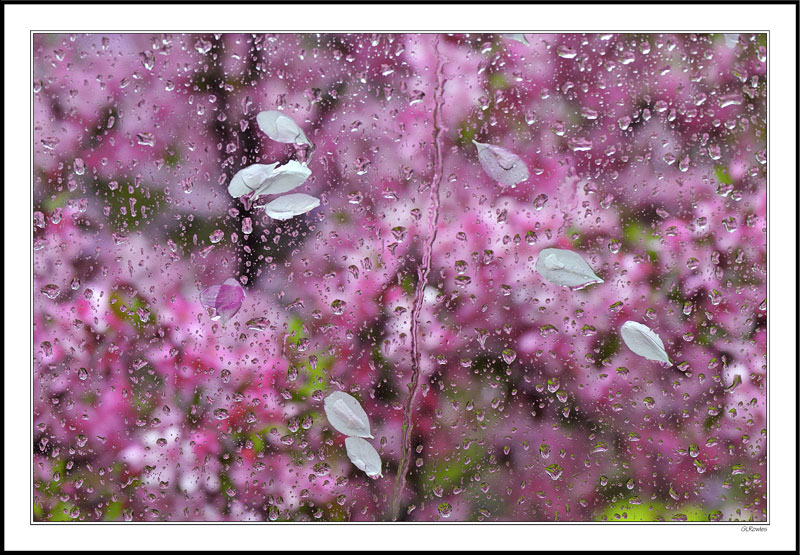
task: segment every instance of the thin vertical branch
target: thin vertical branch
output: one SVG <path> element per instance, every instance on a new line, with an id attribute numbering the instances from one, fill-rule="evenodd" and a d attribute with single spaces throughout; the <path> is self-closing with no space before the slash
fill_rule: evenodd
<path id="1" fill-rule="evenodd" d="M 398 520 L 412 453 L 413 409 L 420 382 L 421 366 L 419 327 L 419 321 L 426 288 L 431 268 L 433 248 L 437 235 L 440 205 L 440 185 L 442 177 L 442 131 L 440 123 L 443 100 L 443 92 L 445 81 L 442 69 L 442 61 L 439 49 L 439 34 L 434 39 L 434 47 L 436 58 L 436 84 L 434 94 L 433 125 L 434 151 L 434 170 L 431 189 L 429 209 L 429 232 L 424 247 L 421 265 L 418 269 L 418 278 L 411 318 L 411 327 L 412 373 L 409 385 L 409 394 L 403 407 L 402 452 L 392 498 L 392 520 Z"/>

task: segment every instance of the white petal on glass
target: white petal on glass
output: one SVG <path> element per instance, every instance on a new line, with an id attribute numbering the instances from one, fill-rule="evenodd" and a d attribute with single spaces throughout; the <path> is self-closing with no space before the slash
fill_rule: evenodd
<path id="1" fill-rule="evenodd" d="M 278 111 L 262 111 L 257 116 L 257 123 L 259 127 L 267 136 L 273 140 L 284 143 L 303 144 L 311 144 L 302 130 L 295 121 L 288 116 Z"/>
<path id="2" fill-rule="evenodd" d="M 348 457 L 355 466 L 366 473 L 370 477 L 382 477 L 382 462 L 378 453 L 372 445 L 361 437 L 346 437 L 345 444 Z"/>
<path id="3" fill-rule="evenodd" d="M 262 195 L 269 195 L 278 194 L 290 191 L 302 184 L 310 177 L 311 171 L 307 166 L 295 160 L 289 160 L 285 165 L 275 168 L 265 181 L 263 181 L 259 189 L 253 196 L 253 200 Z"/>
<path id="4" fill-rule="evenodd" d="M 542 276 L 546 280 L 557 285 L 573 288 L 581 288 L 596 283 L 603 283 L 602 279 L 596 275 L 587 262 L 576 252 L 564 249 L 546 248 L 539 252 L 536 269 Z"/>
<path id="5" fill-rule="evenodd" d="M 623 324 L 620 331 L 623 340 L 630 350 L 636 354 L 650 360 L 672 364 L 670 359 L 664 348 L 664 344 L 658 335 L 645 325 L 632 321 L 628 321 Z"/>
<path id="6" fill-rule="evenodd" d="M 517 41 L 525 45 L 529 45 L 529 43 L 526 38 L 525 34 L 519 33 L 515 34 L 502 34 L 503 37 L 513 40 Z"/>
<path id="7" fill-rule="evenodd" d="M 298 193 L 281 196 L 277 198 L 264 206 L 267 215 L 273 219 L 286 220 L 296 216 L 301 215 L 312 210 L 320 205 L 319 199 L 306 194 Z"/>
<path id="8" fill-rule="evenodd" d="M 270 164 L 254 164 L 242 169 L 235 174 L 228 187 L 228 192 L 232 197 L 237 198 L 254 191 L 258 190 L 273 173 L 278 163 Z"/>
<path id="9" fill-rule="evenodd" d="M 736 47 L 739 41 L 739 34 L 723 34 L 726 46 L 731 49 Z"/>
<path id="10" fill-rule="evenodd" d="M 352 436 L 372 438 L 368 416 L 359 403 L 354 397 L 344 392 L 336 391 L 324 399 L 324 408 L 327 419 L 334 428 L 341 433 L 348 436 Z"/>
<path id="11" fill-rule="evenodd" d="M 529 175 L 528 169 L 519 156 L 500 147 L 493 145 L 480 143 L 473 140 L 473 143 L 477 146 L 479 160 L 486 174 L 493 179 L 506 186 L 514 186 L 528 179 Z"/>

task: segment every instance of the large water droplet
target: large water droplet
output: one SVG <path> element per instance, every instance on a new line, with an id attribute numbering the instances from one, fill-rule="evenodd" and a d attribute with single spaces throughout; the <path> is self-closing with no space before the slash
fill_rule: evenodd
<path id="1" fill-rule="evenodd" d="M 213 410 L 213 413 L 214 417 L 218 420 L 227 420 L 229 417 L 229 413 L 226 409 L 220 408 Z"/>
<path id="2" fill-rule="evenodd" d="M 83 175 L 85 172 L 85 164 L 82 158 L 76 158 L 73 163 L 73 169 L 75 174 L 78 175 Z"/>
<path id="3" fill-rule="evenodd" d="M 48 284 L 41 288 L 41 293 L 47 297 L 51 299 L 55 299 L 59 296 L 60 292 L 59 286 L 52 284 Z"/>
<path id="4" fill-rule="evenodd" d="M 220 230 L 215 230 L 209 235 L 209 239 L 212 244 L 216 244 L 223 240 L 224 236 L 224 232 Z"/>
<path id="5" fill-rule="evenodd" d="M 577 51 L 574 49 L 566 45 L 559 45 L 557 48 L 557 55 L 562 58 L 569 59 L 574 59 L 577 55 Z"/>
<path id="6" fill-rule="evenodd" d="M 331 304 L 331 309 L 334 314 L 338 315 L 342 315 L 346 310 L 347 304 L 344 300 L 336 299 Z"/>
<path id="7" fill-rule="evenodd" d="M 562 476 L 563 470 L 561 466 L 555 463 L 553 463 L 545 468 L 546 473 L 550 476 L 553 481 L 557 480 Z"/>
<path id="8" fill-rule="evenodd" d="M 155 139 L 153 134 L 148 132 L 137 133 L 137 143 L 140 145 L 153 147 L 155 143 Z"/>

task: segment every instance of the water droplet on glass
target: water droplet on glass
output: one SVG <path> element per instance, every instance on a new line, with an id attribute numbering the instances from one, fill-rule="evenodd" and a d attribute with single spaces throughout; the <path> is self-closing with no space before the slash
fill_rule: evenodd
<path id="1" fill-rule="evenodd" d="M 143 66 L 146 70 L 150 71 L 154 68 L 155 64 L 155 56 L 153 52 L 149 50 L 138 53 L 141 62 Z"/>
<path id="2" fill-rule="evenodd" d="M 743 102 L 743 96 L 738 93 L 730 93 L 732 94 L 721 95 L 718 100 L 720 108 L 724 108 L 733 105 L 741 105 Z"/>
<path id="3" fill-rule="evenodd" d="M 45 137 L 41 139 L 41 143 L 45 149 L 54 150 L 61 140 L 56 137 Z"/>
<path id="4" fill-rule="evenodd" d="M 336 299 L 331 304 L 331 309 L 333 313 L 337 315 L 341 315 L 345 312 L 347 304 L 344 300 Z"/>
<path id="5" fill-rule="evenodd" d="M 196 51 L 201 54 L 206 54 L 212 49 L 213 45 L 210 41 L 200 38 L 195 42 L 194 46 Z"/>
<path id="6" fill-rule="evenodd" d="M 407 228 L 400 226 L 392 228 L 391 232 L 396 241 L 401 242 L 406 238 L 407 232 Z"/>
<path id="7" fill-rule="evenodd" d="M 76 158 L 73 163 L 73 169 L 76 175 L 83 175 L 85 172 L 85 165 L 84 161 L 80 158 Z"/>
<path id="8" fill-rule="evenodd" d="M 566 45 L 559 45 L 557 48 L 557 55 L 562 58 L 567 59 L 574 59 L 577 55 L 577 51 L 574 49 Z"/>
<path id="9" fill-rule="evenodd" d="M 548 475 L 553 481 L 557 480 L 562 476 L 563 470 L 561 466 L 555 463 L 553 463 L 545 468 L 545 470 Z"/>
<path id="10" fill-rule="evenodd" d="M 723 227 L 730 233 L 735 232 L 738 228 L 738 223 L 734 215 L 729 217 L 722 220 Z"/>
<path id="11" fill-rule="evenodd" d="M 556 333 L 558 333 L 558 329 L 554 325 L 550 324 L 547 324 L 540 326 L 540 335 L 543 337 L 548 337 Z"/>
<path id="12" fill-rule="evenodd" d="M 52 299 L 56 299 L 60 293 L 60 289 L 57 285 L 53 284 L 48 284 L 41 288 L 41 293 L 48 298 Z"/>
<path id="13" fill-rule="evenodd" d="M 502 357 L 506 364 L 510 364 L 513 363 L 517 356 L 515 351 L 507 348 L 502 351 Z"/>
<path id="14" fill-rule="evenodd" d="M 593 146 L 592 140 L 586 138 L 580 137 L 576 137 L 568 140 L 568 145 L 571 150 L 575 152 L 590 151 Z"/>
<path id="15" fill-rule="evenodd" d="M 218 420 L 227 420 L 229 417 L 229 413 L 226 409 L 220 408 L 219 409 L 215 409 L 213 412 L 214 417 Z"/>
<path id="16" fill-rule="evenodd" d="M 533 200 L 533 205 L 536 210 L 540 210 L 544 208 L 548 200 L 548 196 L 545 194 L 540 194 Z"/>
<path id="17" fill-rule="evenodd" d="M 224 236 L 224 232 L 220 230 L 215 230 L 209 235 L 209 239 L 212 244 L 216 244 L 223 240 Z"/>
<path id="18" fill-rule="evenodd" d="M 248 320 L 246 323 L 247 328 L 256 331 L 264 331 L 268 329 L 270 322 L 264 317 L 258 317 Z"/>
<path id="19" fill-rule="evenodd" d="M 148 132 L 137 133 L 137 143 L 140 145 L 153 147 L 155 143 L 155 139 L 153 134 Z"/>
<path id="20" fill-rule="evenodd" d="M 362 175 L 366 174 L 370 165 L 370 161 L 365 158 L 357 158 L 354 162 L 354 168 L 357 175 Z"/>

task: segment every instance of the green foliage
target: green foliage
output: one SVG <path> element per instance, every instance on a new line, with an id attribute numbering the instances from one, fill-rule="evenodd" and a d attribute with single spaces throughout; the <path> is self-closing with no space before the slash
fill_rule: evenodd
<path id="1" fill-rule="evenodd" d="M 132 296 L 125 295 L 117 289 L 112 292 L 109 303 L 111 310 L 116 316 L 125 321 L 137 330 L 143 329 L 157 321 L 157 316 L 151 307 L 136 295 Z M 138 314 L 139 309 L 146 311 L 149 315 L 146 321 L 143 321 Z"/>
<path id="2" fill-rule="evenodd" d="M 119 502 L 110 502 L 103 516 L 103 521 L 116 521 L 120 520 L 120 516 L 122 513 L 123 505 Z"/>
<path id="3" fill-rule="evenodd" d="M 108 187 L 108 183 L 97 184 L 100 195 L 105 197 L 109 213 L 109 221 L 117 231 L 129 230 L 152 222 L 156 214 L 164 208 L 165 193 L 157 190 L 153 191 L 148 187 L 142 185 L 136 186 L 132 183 L 127 181 L 120 181 L 116 189 L 112 190 Z M 144 208 L 144 216 L 141 214 Z"/>
<path id="4" fill-rule="evenodd" d="M 699 506 L 692 504 L 686 504 L 674 509 L 669 509 L 659 501 L 643 501 L 639 504 L 634 504 L 624 500 L 608 505 L 595 519 L 610 522 L 643 522 L 666 521 L 709 521 L 710 511 L 705 511 Z"/>
<path id="5" fill-rule="evenodd" d="M 51 522 L 68 522 L 75 521 L 78 519 L 69 515 L 74 508 L 74 505 L 64 502 L 59 502 L 50 512 L 47 520 Z"/>
<path id="6" fill-rule="evenodd" d="M 733 182 L 732 178 L 728 174 L 725 168 L 721 166 L 715 166 L 715 175 L 718 181 L 721 183 L 728 185 L 732 184 Z"/>

